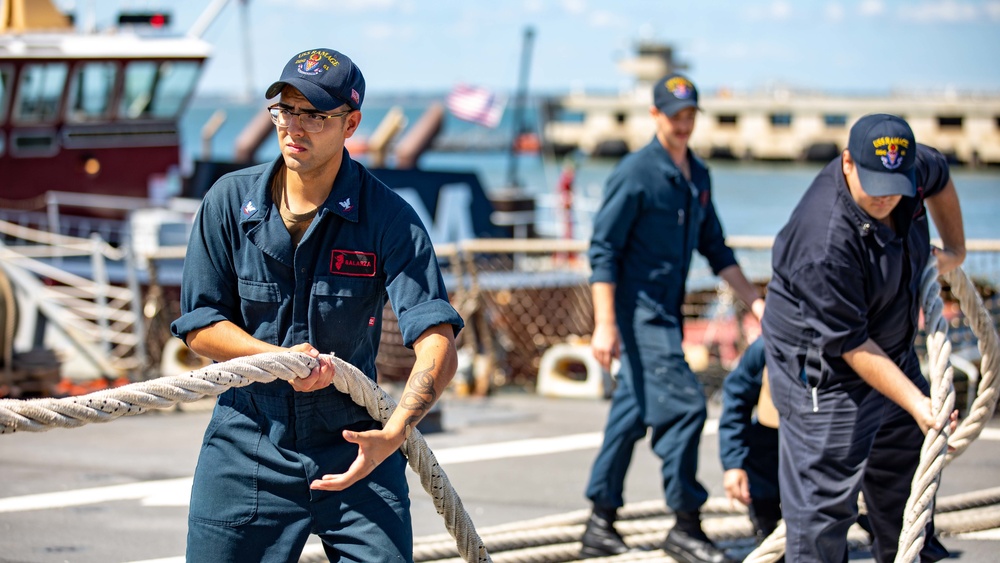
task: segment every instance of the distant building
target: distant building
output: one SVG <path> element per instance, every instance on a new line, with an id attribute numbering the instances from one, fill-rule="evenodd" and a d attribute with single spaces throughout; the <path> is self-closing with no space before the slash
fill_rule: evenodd
<path id="1" fill-rule="evenodd" d="M 689 145 L 701 156 L 767 160 L 827 160 L 838 154 L 846 145 L 849 128 L 862 115 L 879 111 L 899 115 L 909 122 L 918 141 L 934 146 L 955 161 L 973 165 L 1000 164 L 1000 94 L 973 94 L 950 91 L 894 93 L 886 96 L 833 94 L 777 88 L 763 91 L 747 93 L 724 90 L 700 93 L 701 115 Z M 618 156 L 647 144 L 655 131 L 650 112 L 652 82 L 672 71 L 687 68 L 674 60 L 671 46 L 654 43 L 639 43 L 636 57 L 622 61 L 620 67 L 637 77 L 634 89 L 619 95 L 592 95 L 580 92 L 546 100 L 543 105 L 543 131 L 547 147 L 559 154 L 574 150 L 597 156 Z"/>

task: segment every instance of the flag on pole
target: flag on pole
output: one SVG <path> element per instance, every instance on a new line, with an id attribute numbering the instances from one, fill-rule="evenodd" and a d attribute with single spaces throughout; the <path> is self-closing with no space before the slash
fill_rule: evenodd
<path id="1" fill-rule="evenodd" d="M 446 104 L 450 112 L 460 119 L 480 124 L 494 129 L 499 123 L 506 105 L 506 97 L 494 93 L 484 88 L 462 85 L 457 85 L 447 97 Z"/>

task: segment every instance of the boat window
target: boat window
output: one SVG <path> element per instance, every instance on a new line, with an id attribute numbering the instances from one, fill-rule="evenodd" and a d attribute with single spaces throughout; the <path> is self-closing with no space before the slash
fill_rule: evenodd
<path id="1" fill-rule="evenodd" d="M 843 114 L 824 114 L 824 122 L 827 128 L 841 128 L 846 127 L 847 121 L 847 115 Z"/>
<path id="2" fill-rule="evenodd" d="M 774 113 L 776 114 L 771 114 L 770 119 L 772 127 L 779 128 L 786 128 L 791 126 L 792 120 L 792 115 L 789 113 Z"/>
<path id="3" fill-rule="evenodd" d="M 125 85 L 119 115 L 127 119 L 163 119 L 176 117 L 193 89 L 198 76 L 199 63 L 191 61 L 137 61 L 129 64 L 125 70 Z"/>
<path id="4" fill-rule="evenodd" d="M 6 122 L 9 93 L 11 91 L 10 82 L 13 72 L 11 67 L 7 65 L 0 65 L 0 123 Z M 2 154 L 2 137 L 0 137 L 0 154 Z"/>
<path id="5" fill-rule="evenodd" d="M 733 126 L 737 125 L 738 121 L 738 116 L 734 114 L 721 114 L 717 116 L 717 121 L 718 125 L 723 126 Z"/>
<path id="6" fill-rule="evenodd" d="M 963 120 L 962 116 L 937 116 L 938 124 L 939 128 L 944 129 L 961 129 L 963 124 Z"/>
<path id="7" fill-rule="evenodd" d="M 59 107 L 68 72 L 68 65 L 64 63 L 33 63 L 25 65 L 22 69 L 18 89 L 18 94 L 13 117 L 19 122 L 46 122 L 55 120 L 59 113 Z"/>
<path id="8" fill-rule="evenodd" d="M 83 121 L 105 119 L 109 117 L 117 72 L 117 66 L 110 62 L 88 62 L 78 65 L 75 69 L 72 77 L 70 89 L 69 108 L 67 114 L 68 120 Z"/>

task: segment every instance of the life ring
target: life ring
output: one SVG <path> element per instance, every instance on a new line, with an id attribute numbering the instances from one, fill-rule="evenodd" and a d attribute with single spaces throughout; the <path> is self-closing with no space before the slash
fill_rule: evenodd
<path id="1" fill-rule="evenodd" d="M 609 398 L 614 388 L 612 373 L 604 369 L 593 355 L 589 345 L 583 344 L 562 344 L 551 346 L 541 357 L 535 392 L 544 396 L 570 398 Z M 617 371 L 618 359 L 612 362 L 612 371 Z"/>
<path id="2" fill-rule="evenodd" d="M 197 354 L 187 346 L 184 342 L 177 338 L 170 338 L 163 346 L 160 365 L 160 371 L 161 377 L 174 376 L 205 367 L 211 364 L 211 360 Z"/>

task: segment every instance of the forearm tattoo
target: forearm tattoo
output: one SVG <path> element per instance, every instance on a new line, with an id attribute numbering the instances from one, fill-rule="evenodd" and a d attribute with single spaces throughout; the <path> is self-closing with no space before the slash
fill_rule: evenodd
<path id="1" fill-rule="evenodd" d="M 435 381 L 433 373 L 437 363 L 432 360 L 431 365 L 424 369 L 415 372 L 411 375 L 409 383 L 409 390 L 405 392 L 400 401 L 399 406 L 403 408 L 414 412 L 405 422 L 407 427 L 414 425 L 425 415 L 437 398 L 437 393 L 434 385 Z"/>

